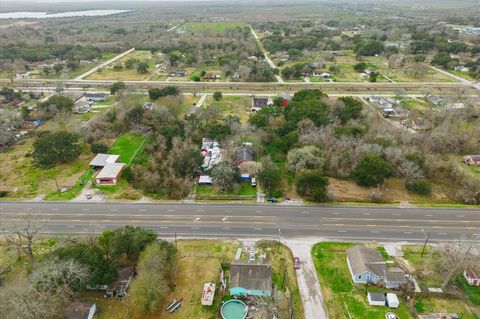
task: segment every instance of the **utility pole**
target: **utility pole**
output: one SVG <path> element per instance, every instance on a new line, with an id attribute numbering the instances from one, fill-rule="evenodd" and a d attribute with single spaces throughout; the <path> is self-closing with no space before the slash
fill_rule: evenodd
<path id="1" fill-rule="evenodd" d="M 279 234 L 278 241 L 277 250 L 277 254 L 279 253 L 281 241 L 281 229 L 279 228 L 278 230 Z"/>
<path id="2" fill-rule="evenodd" d="M 285 266 L 285 262 L 284 264 L 284 272 L 282 282 L 282 290 L 284 289 L 286 276 L 287 271 L 287 267 Z"/>
<path id="3" fill-rule="evenodd" d="M 425 240 L 422 250 L 421 255 L 421 257 L 422 259 L 425 251 L 425 249 L 429 239 L 430 233 L 426 233 Z M 422 231 L 424 231 L 423 228 Z"/>

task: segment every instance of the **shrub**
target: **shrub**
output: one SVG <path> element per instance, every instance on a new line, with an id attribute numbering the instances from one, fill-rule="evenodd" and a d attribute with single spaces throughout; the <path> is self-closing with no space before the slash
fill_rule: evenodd
<path id="1" fill-rule="evenodd" d="M 99 143 L 95 143 L 90 146 L 90 148 L 91 152 L 95 154 L 102 153 L 107 153 L 109 149 L 109 147 L 107 145 Z"/>
<path id="2" fill-rule="evenodd" d="M 431 193 L 431 188 L 432 188 L 430 184 L 424 181 L 416 181 L 412 182 L 406 183 L 406 188 L 408 191 L 416 193 L 422 195 L 430 195 Z"/>
<path id="3" fill-rule="evenodd" d="M 312 170 L 308 170 L 300 173 L 296 181 L 296 187 L 297 193 L 311 201 L 318 202 L 327 201 L 327 194 L 328 178 L 320 174 L 320 172 Z"/>
<path id="4" fill-rule="evenodd" d="M 6 197 L 7 196 L 9 192 L 7 191 L 0 191 L 0 198 Z"/>
<path id="5" fill-rule="evenodd" d="M 213 95 L 213 99 L 216 101 L 218 101 L 222 99 L 223 97 L 222 93 L 218 91 L 216 91 Z"/>
<path id="6" fill-rule="evenodd" d="M 392 176 L 392 169 L 387 162 L 377 155 L 367 155 L 361 160 L 355 168 L 353 173 L 353 177 L 358 184 L 364 186 L 375 186 L 381 183 L 386 178 Z"/>

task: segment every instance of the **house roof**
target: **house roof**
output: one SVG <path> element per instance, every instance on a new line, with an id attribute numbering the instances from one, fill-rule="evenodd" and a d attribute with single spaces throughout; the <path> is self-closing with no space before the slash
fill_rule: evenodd
<path id="1" fill-rule="evenodd" d="M 405 277 L 405 272 L 401 269 L 397 267 L 393 267 L 391 268 L 387 268 L 385 271 L 385 279 L 384 277 L 385 282 L 391 282 L 403 284 L 407 282 L 406 275 Z"/>
<path id="2" fill-rule="evenodd" d="M 236 148 L 236 158 L 237 162 L 252 161 L 253 161 L 253 149 L 250 147 L 245 146 L 241 146 Z"/>
<path id="3" fill-rule="evenodd" d="M 368 294 L 370 298 L 371 301 L 381 302 L 385 302 L 386 300 L 386 298 L 384 294 L 382 293 L 378 293 L 368 292 Z"/>
<path id="4" fill-rule="evenodd" d="M 100 171 L 96 177 L 96 178 L 100 179 L 111 178 L 116 178 L 120 173 L 126 164 L 122 163 L 110 163 L 106 165 L 105 165 L 101 171 Z"/>
<path id="5" fill-rule="evenodd" d="M 230 287 L 240 287 L 249 290 L 253 290 L 270 291 L 272 286 L 272 267 L 270 262 L 266 262 L 264 258 L 259 258 L 255 261 L 247 260 L 235 260 L 231 262 L 230 277 Z"/>
<path id="6" fill-rule="evenodd" d="M 87 319 L 89 314 L 90 310 L 95 304 L 91 302 L 72 302 L 65 310 L 64 312 L 65 318 L 70 319 Z"/>
<path id="7" fill-rule="evenodd" d="M 480 155 L 467 155 L 466 157 L 470 158 L 472 161 L 480 161 Z"/>
<path id="8" fill-rule="evenodd" d="M 474 279 L 480 279 L 480 274 L 476 273 L 472 268 L 468 268 L 466 269 L 465 270 L 466 274 L 469 278 Z"/>
<path id="9" fill-rule="evenodd" d="M 199 179 L 198 183 L 203 184 L 212 184 L 212 178 L 210 176 L 206 175 L 201 175 L 199 178 Z"/>
<path id="10" fill-rule="evenodd" d="M 347 257 L 349 261 L 352 271 L 354 275 L 363 274 L 361 273 L 369 272 L 380 277 L 384 277 L 384 272 L 386 268 L 386 264 L 384 259 L 381 255 L 379 251 L 362 246 L 356 246 L 347 250 Z"/>
<path id="11" fill-rule="evenodd" d="M 119 156 L 120 155 L 116 155 L 99 153 L 95 157 L 90 163 L 89 165 L 92 166 L 100 167 L 104 167 L 105 165 L 114 163 L 118 160 Z"/>

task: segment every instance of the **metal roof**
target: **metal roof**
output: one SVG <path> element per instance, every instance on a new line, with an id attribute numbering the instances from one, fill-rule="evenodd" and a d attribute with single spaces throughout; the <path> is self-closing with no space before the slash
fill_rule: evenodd
<path id="1" fill-rule="evenodd" d="M 95 158 L 90 162 L 89 166 L 103 167 L 108 164 L 116 163 L 119 157 L 119 155 L 108 154 L 104 154 L 100 153 L 95 156 Z"/>
<path id="2" fill-rule="evenodd" d="M 111 163 L 113 164 L 108 164 L 104 166 L 102 170 L 100 171 L 96 177 L 97 179 L 112 178 L 116 178 L 120 173 L 126 164 L 122 163 Z"/>

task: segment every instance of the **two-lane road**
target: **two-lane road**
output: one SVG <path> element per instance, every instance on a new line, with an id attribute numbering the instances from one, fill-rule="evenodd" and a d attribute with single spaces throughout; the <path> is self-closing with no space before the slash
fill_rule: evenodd
<path id="1" fill-rule="evenodd" d="M 377 240 L 423 240 L 428 232 L 431 240 L 451 240 L 465 235 L 472 239 L 480 239 L 480 209 L 429 209 L 419 208 L 316 206 L 249 205 L 235 204 L 181 204 L 71 203 L 33 202 L 0 202 L 0 222 L 5 223 L 19 219 L 19 214 L 28 213 L 41 215 L 47 222 L 42 232 L 55 234 L 100 232 L 104 229 L 132 225 L 153 229 L 161 236 L 171 236 L 175 233 L 180 236 L 276 238 L 280 235 L 284 238 L 305 238 L 310 237 L 336 239 Z"/>

